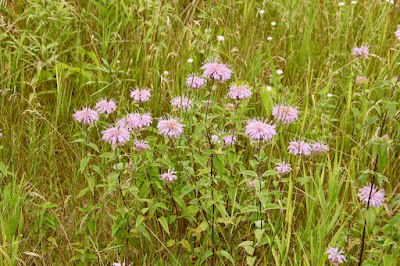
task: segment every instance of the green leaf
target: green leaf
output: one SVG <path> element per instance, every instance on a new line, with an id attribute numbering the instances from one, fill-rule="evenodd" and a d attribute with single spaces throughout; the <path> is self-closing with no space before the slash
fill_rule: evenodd
<path id="1" fill-rule="evenodd" d="M 158 220 L 163 228 L 168 234 L 169 236 L 170 234 L 170 233 L 167 220 L 165 217 L 162 217 L 158 218 Z"/>
<path id="2" fill-rule="evenodd" d="M 246 259 L 247 264 L 251 266 L 253 266 L 254 265 L 256 261 L 256 257 L 247 256 Z"/>
<path id="3" fill-rule="evenodd" d="M 98 146 L 93 143 L 88 143 L 87 145 L 93 149 L 97 152 L 100 153 L 100 151 L 98 147 L 96 147 Z"/>
<path id="4" fill-rule="evenodd" d="M 272 111 L 271 111 L 274 104 L 274 97 L 276 94 L 274 87 L 269 90 L 268 91 L 267 87 L 262 87 L 260 90 L 261 99 L 262 99 L 263 106 L 267 114 L 269 115 Z"/>
<path id="5" fill-rule="evenodd" d="M 251 246 L 253 245 L 253 241 L 245 241 L 241 242 L 238 246 L 238 247 Z"/>
<path id="6" fill-rule="evenodd" d="M 229 260 L 234 266 L 235 264 L 235 262 L 233 258 L 227 251 L 223 250 L 219 250 L 219 252 L 218 253 L 222 256 Z"/>
<path id="7" fill-rule="evenodd" d="M 142 233 L 142 235 L 143 235 L 148 239 L 151 244 L 152 242 L 150 236 L 147 231 L 145 227 L 142 225 L 135 227 L 139 230 L 138 231 Z"/>
<path id="8" fill-rule="evenodd" d="M 83 173 L 87 166 L 89 162 L 89 156 L 85 156 L 87 157 L 82 158 L 80 162 L 80 170 L 79 170 L 81 174 Z"/>
<path id="9" fill-rule="evenodd" d="M 229 151 L 228 149 L 228 158 L 231 169 L 233 168 L 236 160 L 236 152 L 234 150 L 230 149 Z"/>
<path id="10" fill-rule="evenodd" d="M 257 240 L 260 240 L 262 237 L 264 233 L 265 229 L 260 230 L 262 229 L 256 229 L 255 232 L 255 236 Z"/>
<path id="11" fill-rule="evenodd" d="M 140 225 L 145 219 L 145 217 L 141 215 L 138 215 L 136 219 L 135 226 L 136 227 L 140 226 Z"/>
<path id="12" fill-rule="evenodd" d="M 118 181 L 118 173 L 116 172 L 112 172 L 108 177 L 108 184 L 110 189 L 117 185 Z"/>
<path id="13" fill-rule="evenodd" d="M 94 194 L 95 180 L 95 178 L 93 177 L 87 177 L 86 179 L 88 183 L 90 189 L 92 193 L 93 194 Z"/>

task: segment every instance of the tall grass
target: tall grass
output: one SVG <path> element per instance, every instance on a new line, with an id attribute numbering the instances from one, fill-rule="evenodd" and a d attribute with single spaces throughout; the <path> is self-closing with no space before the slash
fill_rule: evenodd
<path id="1" fill-rule="evenodd" d="M 0 10 L 0 128 L 3 136 L 0 140 L 0 260 L 2 265 L 91 265 L 107 265 L 127 257 L 135 265 L 185 264 L 292 265 L 323 265 L 327 263 L 326 248 L 337 243 L 344 248 L 349 265 L 358 264 L 365 221 L 364 265 L 396 265 L 400 259 L 398 242 L 400 218 L 399 175 L 399 89 L 390 97 L 399 69 L 399 42 L 393 34 L 400 22 L 399 6 L 382 1 L 361 1 L 341 7 L 337 1 L 224 1 L 202 0 L 187 1 L 137 0 L 56 1 L 48 0 L 26 1 L 1 1 Z M 137 173 L 131 174 L 131 186 L 121 184 L 130 209 L 126 212 L 119 193 L 115 188 L 115 153 L 98 138 L 105 126 L 135 108 L 127 101 L 131 87 L 150 86 L 153 97 L 142 108 L 157 118 L 172 112 L 169 102 L 172 96 L 188 93 L 185 81 L 188 73 L 198 72 L 204 60 L 215 57 L 231 64 L 236 81 L 247 81 L 253 88 L 253 95 L 248 104 L 234 112 L 214 108 L 208 120 L 223 124 L 226 116 L 242 141 L 240 148 L 221 151 L 200 146 L 195 150 L 184 141 L 191 137 L 204 138 L 204 109 L 192 114 L 174 113 L 192 125 L 184 139 L 171 146 L 171 142 L 158 138 L 155 126 L 146 135 L 156 149 L 142 155 L 120 153 L 121 162 L 131 161 L 138 166 Z M 271 107 L 280 102 L 296 105 L 302 113 L 299 122 L 283 129 L 271 145 L 258 155 L 257 148 L 244 141 L 244 117 L 269 117 Z M 247 189 L 246 180 L 252 179 L 260 161 L 263 172 L 272 169 L 279 158 L 285 158 L 288 140 L 300 137 L 324 140 L 330 148 L 329 154 L 306 161 L 297 157 L 286 157 L 295 170 L 281 181 L 265 176 L 265 188 L 260 191 Z M 74 110 L 95 103 L 99 97 L 115 98 L 119 107 L 118 111 L 88 131 L 88 154 L 85 153 L 85 129 L 73 120 Z M 357 199 L 358 188 L 372 181 L 372 175 L 387 194 L 386 206 L 368 211 Z M 147 182 L 147 177 L 156 178 L 167 165 L 173 165 L 181 171 L 182 180 L 186 169 L 197 184 L 183 183 L 169 192 L 156 181 Z M 369 43 L 372 56 L 363 61 L 351 57 L 352 47 Z M 211 94 L 212 100 L 224 99 L 228 83 Z M 259 200 L 263 206 L 264 226 L 257 225 Z M 356 76 L 367 76 L 367 84 L 356 84 Z M 206 101 L 208 94 L 202 90 L 196 99 Z M 212 168 L 220 174 L 210 183 L 210 173 Z M 284 75 L 277 75 L 277 69 L 283 69 Z M 216 40 L 221 34 L 225 41 Z"/>

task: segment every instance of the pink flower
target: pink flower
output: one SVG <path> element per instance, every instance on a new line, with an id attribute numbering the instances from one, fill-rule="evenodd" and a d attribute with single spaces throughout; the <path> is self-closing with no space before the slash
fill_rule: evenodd
<path id="1" fill-rule="evenodd" d="M 168 172 L 160 175 L 160 179 L 166 183 L 172 183 L 177 179 L 179 178 L 176 176 L 176 172 L 170 169 L 168 169 Z"/>
<path id="2" fill-rule="evenodd" d="M 329 147 L 325 144 L 320 142 L 314 142 L 314 144 L 312 144 L 311 149 L 312 147 L 312 152 L 313 154 L 317 154 L 317 155 L 325 153 L 329 151 Z"/>
<path id="3" fill-rule="evenodd" d="M 353 56 L 356 57 L 362 57 L 367 58 L 369 55 L 369 47 L 367 45 L 363 45 L 360 47 L 355 46 L 352 51 Z"/>
<path id="4" fill-rule="evenodd" d="M 173 118 L 169 117 L 171 118 L 163 118 L 158 122 L 157 127 L 159 131 L 164 137 L 177 138 L 184 132 L 183 129 L 184 125 L 180 124 L 181 121 L 177 118 Z"/>
<path id="5" fill-rule="evenodd" d="M 231 135 L 226 135 L 222 137 L 222 141 L 223 141 L 225 147 L 232 145 L 234 145 L 236 142 L 236 137 Z M 225 132 L 220 133 L 219 131 L 217 134 L 211 136 L 211 140 L 214 142 L 220 143 L 220 141 L 219 139 L 221 135 L 226 134 Z"/>
<path id="6" fill-rule="evenodd" d="M 284 160 L 282 163 L 276 163 L 276 165 L 275 170 L 279 172 L 280 172 L 281 175 L 285 175 L 291 172 L 292 170 L 291 165 L 287 163 L 286 164 Z"/>
<path id="7" fill-rule="evenodd" d="M 232 83 L 228 93 L 227 94 L 228 97 L 234 100 L 244 100 L 250 98 L 252 94 L 251 89 L 251 87 L 245 84 L 238 85 L 234 83 Z"/>
<path id="8" fill-rule="evenodd" d="M 105 130 L 102 132 L 103 136 L 102 139 L 111 144 L 115 146 L 116 145 L 118 144 L 123 145 L 130 140 L 130 135 L 129 131 L 124 128 L 118 127 L 109 127 L 109 128 Z"/>
<path id="9" fill-rule="evenodd" d="M 256 179 L 252 180 L 246 180 L 246 182 L 247 186 L 251 189 L 254 189 L 255 187 L 255 183 Z"/>
<path id="10" fill-rule="evenodd" d="M 207 80 L 198 76 L 196 75 L 198 74 L 189 74 L 186 80 L 186 84 L 188 88 L 199 89 L 206 85 Z"/>
<path id="11" fill-rule="evenodd" d="M 396 31 L 395 30 L 395 35 L 398 40 L 400 40 L 400 25 L 396 26 L 398 27 Z"/>
<path id="12" fill-rule="evenodd" d="M 296 107 L 287 106 L 282 104 L 278 105 L 276 104 L 272 111 L 272 115 L 278 120 L 276 121 L 283 121 L 283 124 L 287 124 L 295 121 L 298 120 L 298 116 L 299 112 L 296 108 Z"/>
<path id="13" fill-rule="evenodd" d="M 221 82 L 223 82 L 231 78 L 232 72 L 232 71 L 227 64 L 223 64 L 219 63 L 217 59 L 213 59 L 215 60 L 205 62 L 201 69 L 204 70 L 203 76 L 207 78 L 215 80 Z"/>
<path id="14" fill-rule="evenodd" d="M 365 186 L 359 189 L 359 193 L 358 196 L 363 203 L 368 206 L 368 200 L 370 197 L 369 204 L 371 206 L 377 208 L 383 206 L 385 199 L 385 191 L 382 189 L 378 191 L 376 186 L 373 186 L 371 192 L 371 185 L 367 183 L 367 186 Z"/>
<path id="15" fill-rule="evenodd" d="M 142 115 L 141 116 L 141 126 L 142 128 L 147 127 L 151 125 L 153 119 L 150 114 L 150 113 L 147 112 Z"/>
<path id="16" fill-rule="evenodd" d="M 294 141 L 290 142 L 288 148 L 287 147 L 288 152 L 294 155 L 310 155 L 311 153 L 311 145 L 308 143 L 303 141 L 297 140 L 299 141 L 293 140 Z"/>
<path id="17" fill-rule="evenodd" d="M 97 112 L 89 108 L 86 107 L 79 111 L 78 111 L 73 115 L 75 119 L 79 122 L 81 122 L 84 124 L 91 124 L 99 120 L 99 116 Z"/>
<path id="18" fill-rule="evenodd" d="M 105 113 L 109 114 L 113 112 L 117 109 L 117 106 L 114 100 L 115 99 L 112 99 L 109 101 L 108 102 L 106 98 L 102 99 L 100 99 L 100 100 L 95 106 L 96 111 L 101 114 Z"/>
<path id="19" fill-rule="evenodd" d="M 117 121 L 117 125 L 131 131 L 139 130 L 151 125 L 152 121 L 152 118 L 150 114 L 146 113 L 142 115 L 140 113 L 136 112 L 132 113 L 125 117 Z"/>
<path id="20" fill-rule="evenodd" d="M 130 97 L 134 99 L 134 101 L 139 102 L 147 102 L 151 96 L 150 90 L 146 87 L 145 87 L 141 89 L 137 86 L 136 85 L 135 90 L 132 90 L 130 94 Z"/>
<path id="21" fill-rule="evenodd" d="M 258 119 L 254 119 L 247 121 L 247 124 L 245 132 L 249 136 L 251 140 L 257 141 L 261 141 L 265 142 L 271 140 L 273 136 L 277 135 L 276 131 L 275 130 L 275 125 L 272 125 L 268 124 L 262 119 L 256 118 Z"/>
<path id="22" fill-rule="evenodd" d="M 149 142 L 147 141 L 140 140 L 142 141 L 135 140 L 134 143 L 134 149 L 137 151 L 142 152 L 150 148 L 150 147 L 147 143 Z"/>
<path id="23" fill-rule="evenodd" d="M 338 247 L 336 244 L 334 247 L 330 247 L 325 254 L 329 254 L 328 258 L 330 262 L 336 265 L 340 264 L 338 263 L 343 263 L 347 260 L 344 254 L 343 249 L 340 251 L 339 252 Z"/>
<path id="24" fill-rule="evenodd" d="M 222 138 L 225 146 L 227 146 L 234 145 L 236 142 L 236 137 L 231 135 L 225 135 L 227 136 L 223 136 Z"/>
<path id="25" fill-rule="evenodd" d="M 0 130 L 0 140 L 3 136 L 3 134 L 1 132 L 1 128 Z"/>
<path id="26" fill-rule="evenodd" d="M 170 102 L 173 107 L 178 109 L 180 108 L 184 110 L 185 111 L 191 109 L 192 105 L 192 100 L 184 96 L 176 96 L 178 97 L 174 97 Z"/>

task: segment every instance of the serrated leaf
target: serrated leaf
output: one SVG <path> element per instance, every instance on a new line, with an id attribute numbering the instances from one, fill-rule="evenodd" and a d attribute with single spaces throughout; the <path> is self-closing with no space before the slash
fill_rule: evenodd
<path id="1" fill-rule="evenodd" d="M 163 228 L 168 234 L 169 236 L 170 234 L 169 228 L 168 226 L 168 222 L 166 218 L 165 217 L 162 217 L 158 218 L 158 220 Z"/>

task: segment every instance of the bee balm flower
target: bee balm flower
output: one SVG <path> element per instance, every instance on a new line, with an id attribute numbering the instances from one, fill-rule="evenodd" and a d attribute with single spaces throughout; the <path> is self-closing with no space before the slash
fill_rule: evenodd
<path id="1" fill-rule="evenodd" d="M 189 74 L 187 79 L 186 80 L 186 84 L 188 88 L 199 89 L 200 89 L 207 84 L 206 83 L 207 80 L 198 76 L 196 75 L 198 74 Z"/>
<path id="2" fill-rule="evenodd" d="M 234 83 L 232 83 L 228 93 L 227 94 L 228 97 L 234 100 L 244 100 L 250 98 L 252 94 L 251 89 L 251 87 L 245 84 L 238 85 Z"/>
<path id="3" fill-rule="evenodd" d="M 363 45 L 360 47 L 355 46 L 352 51 L 353 56 L 356 57 L 362 57 L 367 58 L 369 55 L 369 47 L 367 45 Z"/>
<path id="4" fill-rule="evenodd" d="M 136 140 L 134 142 L 134 149 L 137 151 L 142 152 L 150 148 L 150 147 L 147 143 L 149 142 L 147 141 L 142 141 L 144 140 L 140 141 Z"/>
<path id="5" fill-rule="evenodd" d="M 294 141 L 290 142 L 288 148 L 287 147 L 288 153 L 295 155 L 310 155 L 312 150 L 310 144 L 303 141 L 297 140 L 299 141 L 293 140 Z"/>
<path id="6" fill-rule="evenodd" d="M 261 141 L 265 142 L 271 140 L 273 136 L 277 135 L 277 134 L 275 130 L 275 125 L 271 125 L 267 123 L 262 119 L 254 119 L 247 121 L 247 124 L 245 132 L 249 136 L 251 140 L 257 141 Z"/>
<path id="7" fill-rule="evenodd" d="M 400 25 L 398 25 L 397 28 L 396 32 L 395 30 L 395 35 L 398 40 L 400 40 Z"/>
<path id="8" fill-rule="evenodd" d="M 102 132 L 103 136 L 102 139 L 111 144 L 115 146 L 118 144 L 123 145 L 130 140 L 130 135 L 129 131 L 124 128 L 118 127 L 109 127 L 109 128 L 105 130 Z"/>
<path id="9" fill-rule="evenodd" d="M 117 125 L 126 129 L 130 131 L 140 130 L 146 127 L 151 125 L 152 121 L 152 116 L 148 113 L 146 113 L 142 115 L 140 113 L 136 112 L 132 113 L 125 117 L 117 121 Z"/>
<path id="10" fill-rule="evenodd" d="M 359 189 L 359 193 L 358 196 L 363 203 L 368 206 L 368 199 L 369 201 L 369 205 L 376 208 L 383 206 L 385 199 L 385 191 L 382 189 L 378 191 L 376 186 L 373 186 L 371 190 L 371 184 L 367 184 L 367 186 L 365 186 Z"/>
<path id="11" fill-rule="evenodd" d="M 176 176 L 176 172 L 170 169 L 168 169 L 168 172 L 160 175 L 160 179 L 166 183 L 172 183 L 177 179 L 179 178 Z"/>
<path id="12" fill-rule="evenodd" d="M 330 262 L 336 265 L 341 264 L 339 263 L 344 263 L 346 260 L 347 262 L 345 255 L 341 255 L 344 253 L 342 248 L 341 252 L 340 250 L 339 252 L 338 247 L 336 244 L 334 247 L 330 247 L 325 254 L 329 254 L 328 258 Z"/>
<path id="13" fill-rule="evenodd" d="M 299 118 L 298 117 L 299 112 L 296 108 L 296 107 L 287 106 L 282 104 L 278 105 L 275 105 L 275 106 L 272 111 L 272 115 L 278 120 L 276 121 L 282 121 L 284 125 L 295 121 Z"/>
<path id="14" fill-rule="evenodd" d="M 95 106 L 96 111 L 101 114 L 105 113 L 110 114 L 114 112 L 117 108 L 117 106 L 114 99 L 112 99 L 109 101 L 108 102 L 106 98 L 104 99 L 100 99 L 100 100 Z"/>
<path id="15" fill-rule="evenodd" d="M 203 76 L 207 78 L 215 80 L 221 82 L 223 82 L 231 78 L 232 72 L 232 71 L 227 64 L 222 64 L 217 61 L 216 59 L 212 61 L 208 61 L 200 68 L 204 71 Z"/>
<path id="16" fill-rule="evenodd" d="M 183 111 L 190 110 L 192 106 L 192 100 L 184 96 L 179 96 L 175 97 L 170 101 L 171 105 L 175 108 L 185 110 Z"/>
<path id="17" fill-rule="evenodd" d="M 291 165 L 287 163 L 286 164 L 284 160 L 282 163 L 276 163 L 276 165 L 275 170 L 281 173 L 279 174 L 281 175 L 285 175 L 291 172 L 292 170 Z"/>
<path id="18" fill-rule="evenodd" d="M 139 88 L 137 85 L 135 88 L 135 90 L 131 91 L 130 96 L 130 97 L 134 99 L 134 101 L 139 102 L 147 102 L 151 96 L 150 90 L 147 87 L 140 89 Z"/>
<path id="19" fill-rule="evenodd" d="M 312 147 L 312 152 L 313 154 L 317 154 L 317 155 L 325 153 L 329 151 L 329 147 L 325 144 L 320 142 L 314 142 L 314 144 L 312 144 L 311 149 Z"/>
<path id="20" fill-rule="evenodd" d="M 157 128 L 162 135 L 167 138 L 179 138 L 182 133 L 183 133 L 183 129 L 184 125 L 180 124 L 180 120 L 177 118 L 162 118 L 158 123 Z"/>
<path id="21" fill-rule="evenodd" d="M 92 124 L 97 121 L 99 120 L 99 116 L 97 112 L 89 108 L 86 107 L 79 111 L 78 111 L 73 115 L 76 120 L 84 124 Z"/>

